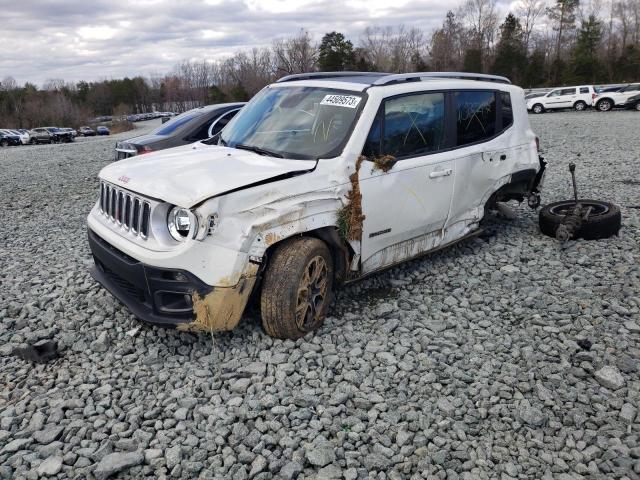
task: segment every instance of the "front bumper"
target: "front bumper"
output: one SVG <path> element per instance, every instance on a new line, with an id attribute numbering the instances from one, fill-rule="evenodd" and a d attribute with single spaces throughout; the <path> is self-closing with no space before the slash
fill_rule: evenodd
<path id="1" fill-rule="evenodd" d="M 191 273 L 184 270 L 166 269 L 150 266 L 138 261 L 115 248 L 89 229 L 88 234 L 89 243 L 95 262 L 90 271 L 92 276 L 96 280 L 128 308 L 136 317 L 151 324 L 193 331 L 214 331 L 229 330 L 235 327 L 240 319 L 255 283 L 257 268 L 242 276 L 237 285 L 230 287 L 212 287 L 204 283 Z"/>

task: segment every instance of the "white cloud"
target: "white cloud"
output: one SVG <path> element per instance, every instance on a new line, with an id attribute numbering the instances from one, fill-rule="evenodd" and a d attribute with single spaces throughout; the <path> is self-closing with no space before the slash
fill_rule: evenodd
<path id="1" fill-rule="evenodd" d="M 84 26 L 77 29 L 77 32 L 80 37 L 86 40 L 108 40 L 114 37 L 118 31 L 118 30 L 106 25 L 101 25 L 99 26 Z"/>
<path id="2" fill-rule="evenodd" d="M 96 0 L 81 3 L 64 0 L 49 0 L 45 2 L 17 2 L 4 11 L 0 36 L 3 52 L 0 56 L 0 73 L 15 77 L 20 84 L 28 81 L 42 84 L 47 78 L 62 78 L 68 81 L 90 80 L 165 73 L 183 59 L 212 59 L 225 57 L 240 49 L 269 46 L 274 39 L 293 35 L 305 28 L 318 43 L 324 33 L 342 31 L 356 46 L 364 27 L 369 26 L 417 26 L 428 35 L 443 22 L 447 10 L 454 8 L 464 0 L 456 0 L 451 4 L 435 0 L 138 0 Z M 500 0 L 506 7 L 508 0 Z"/>

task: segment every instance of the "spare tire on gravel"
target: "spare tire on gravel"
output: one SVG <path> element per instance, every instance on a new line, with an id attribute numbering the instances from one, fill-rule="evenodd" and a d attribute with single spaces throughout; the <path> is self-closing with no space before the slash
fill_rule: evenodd
<path id="1" fill-rule="evenodd" d="M 597 200 L 581 199 L 579 202 L 584 208 L 593 207 L 586 221 L 583 221 L 579 229 L 574 234 L 572 239 L 576 239 L 581 238 L 587 240 L 592 240 L 608 238 L 614 235 L 617 235 L 621 226 L 621 212 L 619 207 L 611 203 Z M 542 233 L 555 238 L 557 229 L 564 219 L 573 209 L 575 204 L 575 200 L 566 200 L 549 204 L 543 207 L 539 214 L 539 223 Z"/>

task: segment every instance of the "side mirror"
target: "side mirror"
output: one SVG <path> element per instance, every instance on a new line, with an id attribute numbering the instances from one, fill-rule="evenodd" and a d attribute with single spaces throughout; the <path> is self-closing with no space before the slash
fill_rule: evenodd
<path id="1" fill-rule="evenodd" d="M 163 124 L 170 120 L 170 118 L 168 117 L 162 117 L 161 122 Z"/>

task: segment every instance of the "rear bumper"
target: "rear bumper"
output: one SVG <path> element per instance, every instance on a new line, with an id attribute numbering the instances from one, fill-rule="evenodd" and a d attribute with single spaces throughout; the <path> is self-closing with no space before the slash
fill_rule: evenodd
<path id="1" fill-rule="evenodd" d="M 90 229 L 88 229 L 88 240 L 95 264 L 90 269 L 91 275 L 138 318 L 150 324 L 193 331 L 211 331 L 230 330 L 236 326 L 241 317 L 255 282 L 257 269 L 250 274 L 244 275 L 236 285 L 231 287 L 213 287 L 206 284 L 188 271 L 175 269 L 166 269 L 150 266 L 138 261 L 113 247 Z"/>

